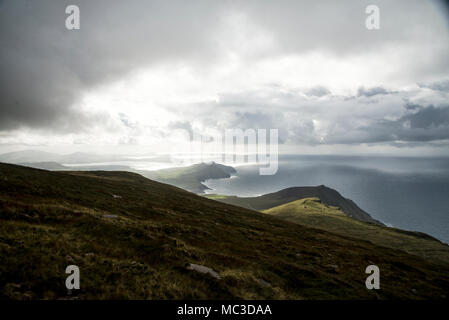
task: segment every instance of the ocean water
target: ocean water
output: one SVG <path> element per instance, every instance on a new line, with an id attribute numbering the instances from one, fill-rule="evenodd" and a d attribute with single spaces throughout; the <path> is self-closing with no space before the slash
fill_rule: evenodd
<path id="1" fill-rule="evenodd" d="M 272 176 L 259 176 L 257 165 L 236 167 L 238 175 L 229 179 L 209 180 L 205 183 L 212 189 L 210 193 L 245 196 L 254 196 L 277 191 L 284 188 L 295 186 L 314 186 L 323 184 L 340 192 L 343 196 L 351 199 L 374 218 L 379 220 L 388 225 L 404 229 L 425 232 L 439 239 L 444 242 L 449 243 L 449 158 L 422 158 L 365 156 L 361 157 L 349 156 L 307 156 L 286 155 L 280 156 L 278 172 Z"/>

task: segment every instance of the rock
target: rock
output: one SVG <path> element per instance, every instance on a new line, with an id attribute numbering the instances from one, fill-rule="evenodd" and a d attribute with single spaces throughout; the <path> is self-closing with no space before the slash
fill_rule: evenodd
<path id="1" fill-rule="evenodd" d="M 262 279 L 258 279 L 260 278 L 256 279 L 258 282 L 260 284 L 265 287 L 271 287 L 271 284 L 268 282 Z"/>
<path id="2" fill-rule="evenodd" d="M 214 278 L 217 279 L 221 279 L 221 277 L 218 272 L 217 272 L 210 268 L 202 265 L 194 264 L 189 264 L 187 267 L 187 269 L 196 271 L 201 273 L 208 274 Z"/>
<path id="3" fill-rule="evenodd" d="M 339 266 L 334 264 L 330 264 L 326 266 L 332 269 L 332 272 L 338 273 L 339 271 Z"/>
<path id="4" fill-rule="evenodd" d="M 105 218 L 114 219 L 115 219 L 119 216 L 112 214 L 104 214 L 103 217 Z"/>

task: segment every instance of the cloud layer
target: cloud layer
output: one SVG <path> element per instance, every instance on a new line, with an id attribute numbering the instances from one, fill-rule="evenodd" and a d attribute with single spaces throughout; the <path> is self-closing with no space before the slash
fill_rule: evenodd
<path id="1" fill-rule="evenodd" d="M 66 144 L 143 144 L 165 139 L 175 129 L 203 132 L 231 128 L 279 128 L 282 144 L 321 144 L 407 143 L 424 143 L 449 139 L 448 97 L 449 93 L 449 41 L 448 24 L 443 5 L 437 1 L 376 1 L 381 11 L 381 30 L 369 31 L 364 26 L 368 1 L 275 1 L 142 1 L 27 1 L 0 1 L 0 144 L 39 144 L 51 140 Z M 77 4 L 81 12 L 81 30 L 70 31 L 65 28 L 65 6 Z"/>

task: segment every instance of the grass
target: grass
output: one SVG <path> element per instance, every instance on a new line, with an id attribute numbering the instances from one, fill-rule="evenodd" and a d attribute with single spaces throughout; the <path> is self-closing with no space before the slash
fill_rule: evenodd
<path id="1" fill-rule="evenodd" d="M 137 174 L 125 172 L 51 172 L 0 163 L 0 298 L 5 299 L 289 299 L 443 299 L 449 290 L 449 267 L 447 263 L 426 259 L 398 250 L 282 220 L 272 216 L 207 199 L 172 186 L 152 181 Z M 70 263 L 79 266 L 81 274 L 81 289 L 68 294 L 65 284 L 65 269 Z M 377 264 L 381 270 L 381 291 L 370 291 L 365 288 L 365 269 L 368 264 Z M 189 263 L 204 265 L 220 272 L 221 280 L 187 269 Z M 105 217 L 116 214 L 116 218 Z"/>
<path id="2" fill-rule="evenodd" d="M 227 199 L 231 196 L 222 195 L 218 194 L 207 194 L 203 196 L 209 199 L 216 200 L 223 199 Z"/>
<path id="3" fill-rule="evenodd" d="M 423 257 L 427 259 L 439 260 L 449 263 L 449 246 L 431 238 L 424 238 L 411 232 L 409 233 L 399 229 L 386 227 L 363 222 L 350 218 L 343 213 L 339 208 L 323 204 L 318 198 L 306 198 L 295 201 L 263 211 L 264 213 L 306 226 L 328 231 L 334 233 L 369 241 L 375 244 L 395 249 L 403 250 Z"/>
<path id="4" fill-rule="evenodd" d="M 218 201 L 254 210 L 261 211 L 288 203 L 300 199 L 316 197 L 320 199 L 325 204 L 338 207 L 348 216 L 358 220 L 375 224 L 382 225 L 382 223 L 374 219 L 367 213 L 357 206 L 352 200 L 345 198 L 337 191 L 322 185 L 318 186 L 289 187 L 275 192 L 253 197 L 248 197 L 226 196 L 215 197 Z M 214 194 L 208 197 L 210 198 L 214 198 Z"/>
<path id="5" fill-rule="evenodd" d="M 204 163 L 196 164 L 186 167 L 181 167 L 162 169 L 155 171 L 148 171 L 142 172 L 143 175 L 151 179 L 176 186 L 189 191 L 200 194 L 209 188 L 202 183 L 208 179 L 229 178 L 232 173 L 235 173 L 235 169 L 231 167 L 219 164 L 213 162 L 209 164 Z"/>

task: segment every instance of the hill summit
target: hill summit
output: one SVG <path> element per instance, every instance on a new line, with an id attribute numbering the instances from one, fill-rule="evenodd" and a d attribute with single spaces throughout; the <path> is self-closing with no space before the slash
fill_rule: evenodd
<path id="1" fill-rule="evenodd" d="M 300 199 L 309 198 L 318 198 L 326 205 L 340 208 L 347 216 L 355 219 L 361 221 L 382 225 L 382 223 L 374 219 L 366 212 L 360 208 L 352 200 L 345 198 L 337 191 L 323 185 L 318 186 L 292 187 L 275 192 L 256 197 L 239 197 L 231 196 L 217 197 L 217 200 L 226 203 L 236 205 L 250 209 L 260 211 L 265 210 Z"/>

